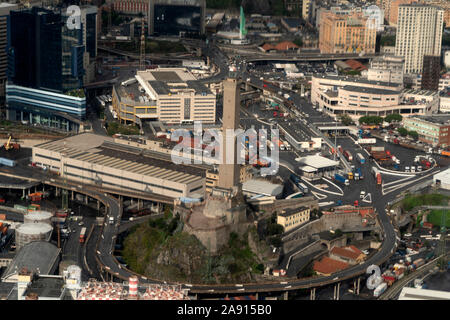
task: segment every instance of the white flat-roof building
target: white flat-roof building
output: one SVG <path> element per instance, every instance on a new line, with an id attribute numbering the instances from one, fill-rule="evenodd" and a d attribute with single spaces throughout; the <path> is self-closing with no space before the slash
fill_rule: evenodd
<path id="1" fill-rule="evenodd" d="M 433 184 L 440 184 L 440 187 L 443 189 L 450 190 L 450 168 L 446 170 L 438 173 L 433 176 Z"/>
<path id="2" fill-rule="evenodd" d="M 178 165 L 172 162 L 169 155 L 157 154 L 133 147 L 115 143 L 112 138 L 87 133 L 59 140 L 44 143 L 33 147 L 32 154 L 32 161 L 60 174 L 60 175 L 79 182 L 113 189 L 156 194 L 175 198 L 182 197 L 189 197 L 194 194 L 204 194 L 206 174 L 205 170 L 195 167 L 184 165 Z"/>
<path id="3" fill-rule="evenodd" d="M 405 287 L 404 287 L 401 292 L 399 297 L 398 300 L 450 300 L 450 292 L 434 290 Z"/>
<path id="4" fill-rule="evenodd" d="M 428 115 L 438 111 L 439 105 L 439 97 L 437 92 L 422 90 L 403 90 L 403 86 L 398 83 L 388 82 L 372 81 L 361 78 L 318 75 L 312 77 L 311 94 L 311 103 L 320 110 L 324 111 L 332 116 L 336 116 L 340 114 L 347 114 L 352 118 L 357 119 L 362 116 L 384 116 L 394 113 L 399 113 L 404 116 L 417 115 Z"/>
<path id="5" fill-rule="evenodd" d="M 185 68 L 158 68 L 142 71 L 138 71 L 135 77 L 135 81 L 123 82 L 113 87 L 113 98 L 112 105 L 120 121 L 126 123 L 130 122 L 140 124 L 144 119 L 155 120 L 159 120 L 168 123 L 180 123 L 198 121 L 205 123 L 214 123 L 216 116 L 216 96 L 205 85 L 201 83 Z"/>
<path id="6" fill-rule="evenodd" d="M 254 179 L 243 182 L 242 189 L 244 195 L 253 196 L 257 195 L 274 196 L 279 196 L 283 191 L 283 185 L 275 184 L 262 180 L 252 180 Z"/>

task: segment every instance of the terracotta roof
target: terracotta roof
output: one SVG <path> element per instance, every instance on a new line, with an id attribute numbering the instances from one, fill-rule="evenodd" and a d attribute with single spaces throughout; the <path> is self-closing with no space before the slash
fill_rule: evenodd
<path id="1" fill-rule="evenodd" d="M 346 60 L 345 62 L 351 69 L 360 71 L 363 70 L 367 70 L 367 66 L 366 68 L 363 64 L 356 60 L 350 59 L 351 60 Z"/>
<path id="2" fill-rule="evenodd" d="M 297 49 L 300 47 L 295 44 L 291 42 L 287 41 L 286 41 L 278 43 L 275 47 L 277 51 L 285 51 L 291 49 Z"/>
<path id="3" fill-rule="evenodd" d="M 325 274 L 331 274 L 344 269 L 348 268 L 349 265 L 347 263 L 332 259 L 328 257 L 323 257 L 321 261 L 318 261 L 314 262 L 313 270 L 320 273 Z"/>
<path id="4" fill-rule="evenodd" d="M 330 250 L 330 254 L 335 254 L 333 255 L 344 257 L 349 259 L 356 260 L 362 253 L 359 249 L 352 245 L 351 246 L 345 247 L 333 247 L 331 251 Z"/>
<path id="5" fill-rule="evenodd" d="M 271 45 L 272 44 L 265 43 L 261 48 L 265 51 L 274 50 L 276 49 L 275 46 Z"/>

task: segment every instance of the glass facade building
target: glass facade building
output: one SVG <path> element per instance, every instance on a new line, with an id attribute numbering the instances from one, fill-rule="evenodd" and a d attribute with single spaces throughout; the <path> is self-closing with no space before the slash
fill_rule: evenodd
<path id="1" fill-rule="evenodd" d="M 62 66 L 61 16 L 49 10 L 35 7 L 28 10 L 12 11 L 10 15 L 11 28 L 10 33 L 8 79 L 18 85 L 35 88 L 47 89 L 61 91 L 62 89 L 62 81 L 61 64 Z"/>
<path id="2" fill-rule="evenodd" d="M 86 116 L 86 97 L 76 97 L 54 92 L 46 91 L 14 85 L 6 84 L 7 119 L 11 121 L 19 121 L 42 125 L 67 131 L 78 131 L 80 125 Z"/>

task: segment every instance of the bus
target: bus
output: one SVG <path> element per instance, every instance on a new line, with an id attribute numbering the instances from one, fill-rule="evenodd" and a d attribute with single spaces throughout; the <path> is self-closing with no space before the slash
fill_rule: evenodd
<path id="1" fill-rule="evenodd" d="M 303 183 L 298 183 L 298 185 L 297 185 L 300 190 L 301 191 L 305 194 L 309 192 L 309 190 L 307 186 Z"/>
<path id="2" fill-rule="evenodd" d="M 86 227 L 83 227 L 80 232 L 80 236 L 79 241 L 80 243 L 84 243 L 85 239 L 86 229 Z"/>

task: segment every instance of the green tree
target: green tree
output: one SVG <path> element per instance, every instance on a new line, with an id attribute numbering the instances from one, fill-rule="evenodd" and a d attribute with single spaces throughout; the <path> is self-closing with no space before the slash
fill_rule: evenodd
<path id="1" fill-rule="evenodd" d="M 345 114 L 340 114 L 338 117 L 340 122 L 347 126 L 351 124 L 353 124 L 353 120 L 351 118 L 348 114 L 344 113 Z"/>
<path id="2" fill-rule="evenodd" d="M 303 41 L 301 37 L 297 37 L 293 42 L 295 44 L 300 47 L 302 47 L 303 43 Z"/>
<path id="3" fill-rule="evenodd" d="M 385 35 L 381 37 L 380 41 L 380 45 L 383 46 L 394 46 L 396 41 L 396 37 L 394 34 L 393 36 L 389 35 Z"/>
<path id="4" fill-rule="evenodd" d="M 384 122 L 385 121 L 389 123 L 393 122 L 391 121 L 401 122 L 403 117 L 399 114 L 395 113 L 393 114 L 388 115 L 384 118 Z"/>
<path id="5" fill-rule="evenodd" d="M 402 127 L 397 129 L 398 133 L 402 136 L 406 136 L 408 133 L 407 129 L 406 129 Z"/>
<path id="6" fill-rule="evenodd" d="M 414 139 L 417 140 L 419 136 L 417 132 L 415 131 L 408 131 L 408 135 Z"/>
<path id="7" fill-rule="evenodd" d="M 383 122 L 383 118 L 378 116 L 364 116 L 359 118 L 359 122 L 360 124 L 377 125 L 381 124 Z"/>

